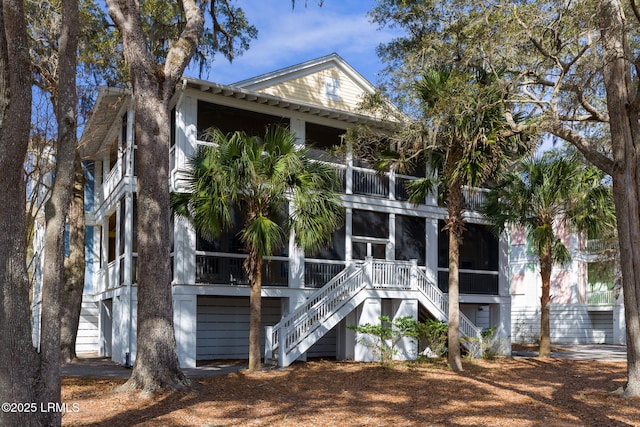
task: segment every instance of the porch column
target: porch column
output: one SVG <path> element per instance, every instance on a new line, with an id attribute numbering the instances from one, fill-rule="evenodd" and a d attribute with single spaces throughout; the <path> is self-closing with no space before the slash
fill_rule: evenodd
<path id="1" fill-rule="evenodd" d="M 492 345 L 492 351 L 495 351 L 498 355 L 507 356 L 507 357 L 511 355 L 511 343 L 512 339 L 511 334 L 511 298 L 503 298 L 499 304 L 490 304 L 490 326 L 496 326 L 496 328 Z"/>
<path id="2" fill-rule="evenodd" d="M 352 242 L 353 228 L 352 224 L 353 220 L 353 212 L 352 208 L 346 208 L 345 213 L 345 259 L 348 265 L 353 258 L 352 249 Z"/>
<path id="3" fill-rule="evenodd" d="M 392 321 L 395 321 L 400 318 L 410 316 L 415 320 L 418 320 L 418 299 L 394 299 L 392 302 L 392 308 L 394 315 Z M 415 338 L 407 337 L 403 337 L 397 343 L 396 348 L 398 352 L 394 356 L 394 360 L 416 360 L 418 353 L 418 343 Z"/>
<path id="4" fill-rule="evenodd" d="M 425 236 L 426 257 L 425 264 L 426 270 L 425 272 L 427 276 L 436 286 L 438 282 L 438 219 L 428 218 L 426 219 Z"/>
<path id="5" fill-rule="evenodd" d="M 379 360 L 379 355 L 375 355 L 373 351 L 376 344 L 376 338 L 369 335 L 356 332 L 355 336 L 354 361 L 370 362 Z M 374 325 L 380 323 L 380 317 L 382 313 L 381 308 L 381 298 L 367 298 L 358 309 L 356 314 L 357 318 L 357 327 L 368 323 Z"/>
<path id="6" fill-rule="evenodd" d="M 173 298 L 174 312 L 174 325 L 176 342 L 177 346 L 179 363 L 181 368 L 196 368 L 196 344 L 197 316 L 197 295 L 185 293 L 181 293 L 186 286 L 174 286 L 174 294 Z"/>
<path id="7" fill-rule="evenodd" d="M 618 298 L 617 298 L 613 307 L 613 344 L 620 345 L 626 345 L 626 322 L 624 310 L 623 297 L 622 292 Z"/>

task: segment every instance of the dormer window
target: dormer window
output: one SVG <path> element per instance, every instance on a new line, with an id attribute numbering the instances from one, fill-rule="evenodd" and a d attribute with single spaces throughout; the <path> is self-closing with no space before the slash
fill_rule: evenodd
<path id="1" fill-rule="evenodd" d="M 335 101 L 339 101 L 340 99 L 339 93 L 340 85 L 340 80 L 337 78 L 326 77 L 325 80 L 325 96 L 329 99 Z"/>

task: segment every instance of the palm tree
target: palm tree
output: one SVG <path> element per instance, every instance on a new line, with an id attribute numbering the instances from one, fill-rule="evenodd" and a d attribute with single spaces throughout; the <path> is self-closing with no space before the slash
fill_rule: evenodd
<path id="1" fill-rule="evenodd" d="M 190 161 L 189 193 L 173 193 L 172 206 L 178 216 L 188 218 L 204 238 L 213 239 L 233 227 L 233 209 L 245 214 L 240 236 L 248 256 L 243 265 L 248 277 L 250 294 L 249 370 L 260 369 L 260 347 L 262 267 L 264 258 L 271 256 L 288 240 L 289 232 L 293 231 L 296 243 L 306 251 L 315 251 L 329 244 L 331 233 L 341 225 L 343 211 L 337 191 L 339 183 L 335 170 L 326 164 L 310 161 L 307 151 L 296 146 L 294 135 L 285 128 L 274 126 L 268 128 L 264 138 L 251 137 L 242 132 L 225 135 L 218 130 L 210 131 L 209 136 L 213 146 L 199 150 Z M 287 218 L 284 224 L 279 222 L 279 218 Z"/>
<path id="2" fill-rule="evenodd" d="M 464 229 L 464 186 L 477 189 L 494 176 L 507 159 L 524 152 L 526 148 L 526 138 L 512 131 L 506 119 L 502 92 L 498 85 L 497 76 L 482 69 L 460 70 L 449 67 L 426 70 L 415 86 L 422 104 L 425 121 L 429 128 L 427 148 L 431 155 L 433 172 L 439 169 L 441 174 L 414 181 L 409 185 L 410 200 L 419 204 L 438 184 L 444 187 L 444 195 L 447 211 L 445 230 L 449 233 L 448 320 L 448 344 L 449 364 L 454 371 L 462 371 L 460 348 L 459 321 L 459 250 Z"/>
<path id="3" fill-rule="evenodd" d="M 539 357 L 546 358 L 551 355 L 550 330 L 551 274 L 553 265 L 570 262 L 571 258 L 570 253 L 556 233 L 559 226 L 564 225 L 570 230 L 592 234 L 599 234 L 615 228 L 615 216 L 611 188 L 603 184 L 604 174 L 594 167 L 586 167 L 575 155 L 557 152 L 548 152 L 541 156 L 528 158 L 520 162 L 519 168 L 515 171 L 504 175 L 497 183 L 487 199 L 483 210 L 485 215 L 501 233 L 507 225 L 519 225 L 526 229 L 528 238 L 540 263 L 540 273 L 542 284 L 539 353 Z"/>

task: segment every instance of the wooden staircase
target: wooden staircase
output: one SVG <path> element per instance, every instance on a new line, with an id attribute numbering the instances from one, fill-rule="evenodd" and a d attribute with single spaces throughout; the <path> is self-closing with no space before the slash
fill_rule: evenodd
<path id="1" fill-rule="evenodd" d="M 281 367 L 286 367 L 301 356 L 315 343 L 369 297 L 383 290 L 400 291 L 406 293 L 407 298 L 417 299 L 436 319 L 447 322 L 448 299 L 417 265 L 415 262 L 387 261 L 368 259 L 365 261 L 350 265 L 325 285 L 309 297 L 306 302 L 284 317 L 275 325 L 266 328 L 265 363 L 274 363 Z M 467 317 L 460 313 L 460 332 L 463 337 L 472 338 L 463 340 L 463 344 L 475 355 L 480 355 L 482 346 L 481 330 L 474 325 Z"/>

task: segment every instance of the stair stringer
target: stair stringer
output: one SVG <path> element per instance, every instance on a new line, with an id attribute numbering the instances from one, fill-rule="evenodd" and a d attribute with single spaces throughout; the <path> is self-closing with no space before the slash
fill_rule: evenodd
<path id="1" fill-rule="evenodd" d="M 327 318 L 323 321 L 319 323 L 317 327 L 311 332 L 305 335 L 306 336 L 297 343 L 284 357 L 287 366 L 301 356 L 328 332 L 366 300 L 370 290 L 365 289 L 361 289 L 355 293 Z"/>

